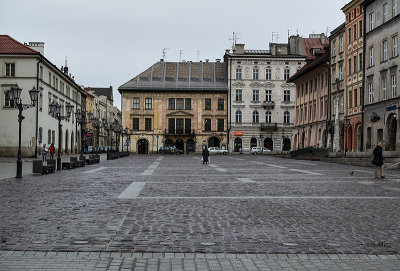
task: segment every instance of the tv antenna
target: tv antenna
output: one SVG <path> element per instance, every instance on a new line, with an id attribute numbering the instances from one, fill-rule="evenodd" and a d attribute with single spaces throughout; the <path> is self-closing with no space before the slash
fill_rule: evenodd
<path id="1" fill-rule="evenodd" d="M 163 48 L 162 53 L 162 58 L 163 62 L 166 56 L 167 50 L 169 50 L 169 48 Z"/>
<path id="2" fill-rule="evenodd" d="M 330 31 L 331 30 L 329 26 L 326 28 L 326 34 L 325 34 L 328 38 L 328 34 Z"/>
<path id="3" fill-rule="evenodd" d="M 179 61 L 181 62 L 182 57 L 183 53 L 184 50 L 180 50 L 180 56 Z"/>
<path id="4" fill-rule="evenodd" d="M 241 38 L 238 38 L 238 37 L 240 33 L 236 32 L 233 31 L 232 34 L 232 38 L 228 40 L 231 40 L 232 42 L 232 50 L 234 50 L 237 43 L 237 40 Z"/>
<path id="5" fill-rule="evenodd" d="M 276 43 L 277 43 L 279 38 L 280 37 L 279 32 L 272 32 L 272 43 L 274 42 L 274 38 Z"/>

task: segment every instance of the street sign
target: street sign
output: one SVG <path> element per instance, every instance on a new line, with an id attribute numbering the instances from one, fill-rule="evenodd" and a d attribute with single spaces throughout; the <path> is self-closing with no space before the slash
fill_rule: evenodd
<path id="1" fill-rule="evenodd" d="M 128 138 L 126 141 L 126 144 L 129 144 L 130 142 L 130 140 Z"/>

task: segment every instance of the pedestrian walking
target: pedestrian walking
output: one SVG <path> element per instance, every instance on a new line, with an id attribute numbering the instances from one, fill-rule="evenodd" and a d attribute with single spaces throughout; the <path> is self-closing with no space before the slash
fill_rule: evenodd
<path id="1" fill-rule="evenodd" d="M 48 148 L 45 143 L 42 148 L 42 157 L 43 161 L 46 161 L 47 159 Z"/>
<path id="2" fill-rule="evenodd" d="M 384 166 L 382 150 L 382 142 L 378 142 L 378 144 L 374 150 L 373 153 L 373 158 L 372 163 L 375 167 L 375 169 L 374 174 L 375 178 L 379 178 L 378 175 L 378 170 L 380 170 L 380 178 L 385 178 L 384 174 L 383 173 Z"/>
<path id="3" fill-rule="evenodd" d="M 54 159 L 54 157 L 55 149 L 54 144 L 51 144 L 50 148 L 49 146 L 50 159 Z"/>
<path id="4" fill-rule="evenodd" d="M 204 164 L 208 164 L 209 160 L 209 152 L 207 148 L 205 147 L 207 146 L 203 146 L 202 155 L 203 164 L 206 163 Z"/>

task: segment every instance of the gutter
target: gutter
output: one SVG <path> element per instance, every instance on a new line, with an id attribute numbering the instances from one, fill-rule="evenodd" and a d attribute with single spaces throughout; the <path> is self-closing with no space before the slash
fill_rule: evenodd
<path id="1" fill-rule="evenodd" d="M 38 121 L 39 105 L 39 101 L 36 105 L 36 119 L 35 136 L 35 158 L 37 158 L 38 152 Z M 40 92 L 39 85 L 39 66 L 43 59 L 42 55 L 40 53 L 40 59 L 37 63 L 37 69 L 36 86 L 37 90 Z M 40 97 L 40 93 L 39 94 L 38 98 Z"/>

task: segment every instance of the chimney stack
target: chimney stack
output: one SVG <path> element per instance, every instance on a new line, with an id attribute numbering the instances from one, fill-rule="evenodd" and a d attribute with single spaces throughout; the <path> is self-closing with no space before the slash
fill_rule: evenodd
<path id="1" fill-rule="evenodd" d="M 42 55 L 44 55 L 44 42 L 29 42 L 28 47 L 34 50 L 39 52 Z"/>
<path id="2" fill-rule="evenodd" d="M 64 74 L 68 75 L 68 70 L 67 61 L 67 57 L 65 57 L 65 61 L 64 72 L 63 70 Z"/>

